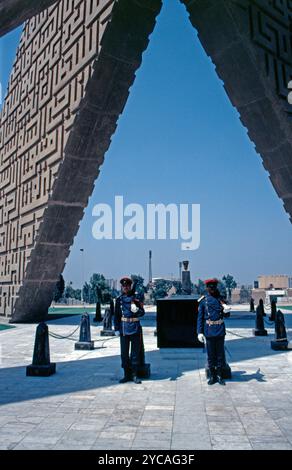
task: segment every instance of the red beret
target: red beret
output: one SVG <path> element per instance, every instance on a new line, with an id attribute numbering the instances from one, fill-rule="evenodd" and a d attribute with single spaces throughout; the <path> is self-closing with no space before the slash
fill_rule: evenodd
<path id="1" fill-rule="evenodd" d="M 133 282 L 131 278 L 127 276 L 123 276 L 120 280 L 120 282 L 122 285 L 131 284 L 133 283 L 131 282 Z"/>
<path id="2" fill-rule="evenodd" d="M 205 285 L 211 284 L 215 284 L 217 285 L 219 281 L 218 280 L 217 278 L 210 278 L 212 279 L 208 279 L 204 281 Z"/>

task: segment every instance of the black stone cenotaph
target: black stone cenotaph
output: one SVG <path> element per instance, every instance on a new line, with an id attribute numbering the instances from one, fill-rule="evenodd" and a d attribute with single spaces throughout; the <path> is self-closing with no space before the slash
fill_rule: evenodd
<path id="1" fill-rule="evenodd" d="M 192 294 L 190 275 L 188 268 L 188 261 L 183 261 L 184 269 L 182 273 L 182 295 L 174 295 L 165 298 L 157 299 L 157 346 L 160 348 L 202 348 L 203 344 L 198 341 L 196 329 L 197 327 L 198 303 L 198 296 Z"/>

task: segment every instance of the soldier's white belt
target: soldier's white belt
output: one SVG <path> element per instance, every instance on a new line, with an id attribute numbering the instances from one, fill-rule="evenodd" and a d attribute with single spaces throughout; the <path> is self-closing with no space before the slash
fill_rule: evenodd
<path id="1" fill-rule="evenodd" d="M 138 318 L 134 318 L 128 317 L 130 318 L 126 317 L 122 317 L 121 320 L 125 322 L 136 322 L 140 320 Z"/>
<path id="2" fill-rule="evenodd" d="M 206 322 L 209 326 L 212 325 L 220 325 L 224 323 L 225 322 L 221 319 L 220 319 L 216 321 L 208 320 L 207 318 Z"/>

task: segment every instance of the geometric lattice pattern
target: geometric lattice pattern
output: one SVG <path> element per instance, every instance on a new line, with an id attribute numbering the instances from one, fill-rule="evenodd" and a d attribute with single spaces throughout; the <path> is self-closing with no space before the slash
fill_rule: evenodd
<path id="1" fill-rule="evenodd" d="M 99 52 L 100 42 L 112 8 L 113 1 L 85 0 L 63 0 L 29 20 L 24 27 L 9 83 L 8 91 L 1 116 L 0 151 L 1 165 L 0 188 L 0 264 L 1 286 L 0 315 L 11 314 L 19 288 L 24 276 L 49 197 L 61 162 L 64 156 L 64 151 L 71 128 L 88 80 L 92 73 L 92 65 Z"/>
<path id="2" fill-rule="evenodd" d="M 275 0 L 271 1 L 263 0 L 256 0 L 252 2 L 237 2 L 238 5 L 245 10 L 247 15 L 250 26 L 250 38 L 257 47 L 260 58 L 260 63 L 264 64 L 267 76 L 271 79 L 275 91 L 279 97 L 283 99 L 288 113 L 292 114 L 291 106 L 288 106 L 287 99 L 287 84 L 292 78 L 292 0 Z"/>
<path id="3" fill-rule="evenodd" d="M 72 244 L 92 191 L 112 135 L 116 128 L 118 118 L 124 107 L 137 69 L 141 63 L 143 50 L 147 47 L 148 37 L 155 25 L 155 19 L 161 8 L 161 0 L 61 0 L 25 23 L 1 117 L 0 146 L 1 165 L 0 194 L 0 256 L 1 276 L 0 315 L 12 315 L 12 321 L 38 321 L 46 316 L 58 276 L 62 272 Z"/>
<path id="4" fill-rule="evenodd" d="M 226 91 L 233 105 L 237 108 L 242 122 L 247 129 L 249 137 L 255 144 L 257 152 L 261 155 L 265 169 L 269 172 L 271 181 L 292 221 L 292 116 L 292 107 L 287 103 L 288 83 L 292 78 L 292 0 L 181 0 L 186 6 L 192 23 L 197 30 L 200 41 L 216 67 L 217 74 L 222 80 Z"/>

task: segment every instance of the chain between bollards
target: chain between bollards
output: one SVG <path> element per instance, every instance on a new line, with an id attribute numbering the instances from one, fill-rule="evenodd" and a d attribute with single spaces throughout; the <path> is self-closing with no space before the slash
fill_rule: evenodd
<path id="1" fill-rule="evenodd" d="M 49 332 L 49 336 L 51 336 L 55 338 L 56 339 L 70 339 L 74 340 L 75 339 L 71 338 L 73 335 L 74 334 L 80 329 L 80 325 L 78 325 L 78 326 L 73 332 L 68 335 L 64 336 L 57 333 L 51 332 Z"/>
<path id="2" fill-rule="evenodd" d="M 49 336 L 50 336 L 55 339 L 67 339 L 72 341 L 76 341 L 78 339 L 72 337 L 80 328 L 80 324 L 73 332 L 68 335 L 64 336 L 53 332 L 49 332 Z M 116 339 L 118 337 L 114 336 L 113 337 L 102 339 L 92 340 L 95 342 L 102 342 L 102 346 L 101 347 L 103 348 L 104 343 L 110 340 Z"/>

